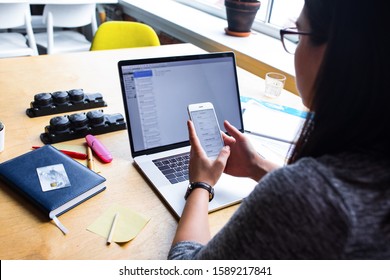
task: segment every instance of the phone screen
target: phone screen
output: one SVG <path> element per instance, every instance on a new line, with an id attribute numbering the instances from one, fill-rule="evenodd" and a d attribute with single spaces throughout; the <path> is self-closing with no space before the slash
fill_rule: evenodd
<path id="1" fill-rule="evenodd" d="M 208 157 L 216 157 L 219 153 L 223 146 L 223 141 L 222 141 L 220 129 L 213 109 L 205 109 L 203 110 L 196 110 L 190 112 L 191 118 L 194 124 L 197 135 L 200 141 L 201 145 L 205 151 Z"/>

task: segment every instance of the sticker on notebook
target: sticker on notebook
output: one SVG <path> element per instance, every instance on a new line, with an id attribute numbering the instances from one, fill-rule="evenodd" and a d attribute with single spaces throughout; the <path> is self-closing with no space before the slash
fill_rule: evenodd
<path id="1" fill-rule="evenodd" d="M 71 185 L 63 164 L 55 164 L 57 165 L 53 165 L 41 167 L 36 169 L 37 171 L 41 187 L 43 192 L 55 190 L 63 188 L 68 187 Z"/>

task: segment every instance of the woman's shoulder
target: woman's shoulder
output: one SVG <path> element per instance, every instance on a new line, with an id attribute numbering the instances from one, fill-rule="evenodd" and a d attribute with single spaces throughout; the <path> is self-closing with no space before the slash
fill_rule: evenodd
<path id="1" fill-rule="evenodd" d="M 339 185 L 343 183 L 352 183 L 355 185 L 366 184 L 370 182 L 372 186 L 380 184 L 386 184 L 390 183 L 390 173 L 386 171 L 390 170 L 390 161 L 387 159 L 380 158 L 370 155 L 359 153 L 340 153 L 342 154 L 330 155 L 325 155 L 317 158 L 307 157 L 301 159 L 294 163 L 281 168 L 270 174 L 271 176 L 282 177 L 284 181 L 286 177 L 295 180 L 303 181 L 307 184 L 311 184 L 318 185 L 316 181 L 325 181 L 331 185 Z"/>
<path id="2" fill-rule="evenodd" d="M 342 198 L 327 179 L 327 168 L 323 169 L 322 162 L 312 158 L 307 158 L 269 173 L 261 179 L 255 189 L 244 201 L 238 211 L 241 217 L 246 217 L 248 223 L 261 235 L 256 242 L 262 244 L 265 237 L 265 242 L 272 242 L 275 249 L 269 250 L 270 258 L 312 258 L 316 259 L 323 258 L 340 258 L 340 253 L 344 247 L 348 234 L 348 212 L 344 205 Z M 310 248 L 303 251 L 302 248 Z"/>
<path id="3" fill-rule="evenodd" d="M 317 158 L 303 158 L 294 163 L 278 169 L 264 176 L 255 189 L 253 193 L 253 201 L 261 201 L 265 198 L 270 199 L 281 200 L 287 205 L 294 207 L 326 207 L 330 205 L 340 213 L 344 213 L 348 216 L 357 208 L 361 207 L 361 201 L 365 201 L 367 211 L 374 203 L 375 199 L 388 200 L 390 196 L 390 164 L 388 160 L 376 159 L 370 156 L 359 154 L 341 154 L 339 155 L 328 155 Z"/>
<path id="4" fill-rule="evenodd" d="M 312 158 L 304 158 L 292 164 L 284 166 L 269 173 L 262 178 L 250 196 L 246 199 L 249 204 L 256 208 L 256 205 L 262 204 L 268 201 L 273 208 L 272 203 L 279 205 L 283 204 L 285 208 L 298 208 L 307 207 L 310 205 L 322 205 L 332 203 L 338 204 L 340 201 L 338 194 L 333 185 L 333 173 L 330 167 L 328 167 L 320 160 Z M 331 196 L 331 201 L 323 202 Z"/>
<path id="5" fill-rule="evenodd" d="M 255 200 L 273 197 L 284 200 L 284 202 L 293 207 L 297 204 L 302 205 L 306 203 L 322 205 L 337 205 L 339 210 L 343 211 L 347 210 L 343 207 L 343 192 L 339 189 L 346 188 L 346 184 L 350 188 L 349 182 L 356 177 L 354 166 L 348 163 L 350 158 L 342 156 L 323 156 L 325 157 L 315 158 L 309 157 L 303 158 L 292 164 L 287 165 L 274 171 L 269 173 L 260 180 L 252 195 L 253 195 Z"/>
<path id="6" fill-rule="evenodd" d="M 320 185 L 324 186 L 324 181 L 328 181 L 333 176 L 332 167 L 323 162 L 321 159 L 317 159 L 309 157 L 301 159 L 293 164 L 290 164 L 275 170 L 269 173 L 259 182 L 259 186 L 266 185 L 272 185 L 274 189 L 279 189 L 282 191 L 288 191 L 290 188 L 294 191 L 299 191 L 300 186 L 307 188 L 311 186 L 316 187 Z"/>

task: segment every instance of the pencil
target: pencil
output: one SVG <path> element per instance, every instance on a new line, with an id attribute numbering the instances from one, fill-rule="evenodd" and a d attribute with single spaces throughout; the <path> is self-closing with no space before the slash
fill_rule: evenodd
<path id="1" fill-rule="evenodd" d="M 92 151 L 90 147 L 88 145 L 87 150 L 87 165 L 90 170 L 94 171 L 94 161 Z"/>
<path id="2" fill-rule="evenodd" d="M 116 213 L 113 220 L 109 234 L 107 240 L 107 244 L 110 244 L 112 242 L 112 238 L 115 230 L 116 225 L 119 215 L 119 213 Z"/>

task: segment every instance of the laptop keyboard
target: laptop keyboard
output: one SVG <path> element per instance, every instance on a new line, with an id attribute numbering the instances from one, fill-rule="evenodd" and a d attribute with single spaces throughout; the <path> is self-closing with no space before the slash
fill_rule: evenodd
<path id="1" fill-rule="evenodd" d="M 189 153 L 185 153 L 176 155 L 164 158 L 153 160 L 153 162 L 165 176 L 169 181 L 173 184 L 188 180 Z"/>

